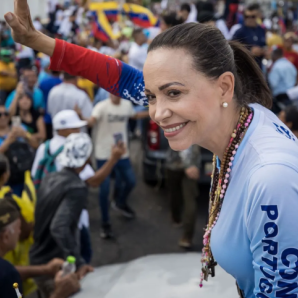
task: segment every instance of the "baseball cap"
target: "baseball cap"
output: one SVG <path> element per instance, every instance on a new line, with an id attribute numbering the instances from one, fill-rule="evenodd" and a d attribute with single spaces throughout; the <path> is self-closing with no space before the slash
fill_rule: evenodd
<path id="1" fill-rule="evenodd" d="M 86 121 L 82 121 L 74 110 L 63 110 L 56 114 L 53 119 L 53 129 L 56 130 L 60 130 L 74 128 L 79 128 L 83 127 L 87 125 L 87 123 Z"/>
<path id="2" fill-rule="evenodd" d="M 78 168 L 84 165 L 91 155 L 93 146 L 90 137 L 85 133 L 72 133 L 66 138 L 63 150 L 57 157 L 57 160 L 62 167 L 74 168 Z"/>
<path id="3" fill-rule="evenodd" d="M 0 199 L 0 230 L 4 228 L 16 220 L 20 217 L 20 212 L 13 200 L 8 198 L 2 198 L 4 199 Z"/>

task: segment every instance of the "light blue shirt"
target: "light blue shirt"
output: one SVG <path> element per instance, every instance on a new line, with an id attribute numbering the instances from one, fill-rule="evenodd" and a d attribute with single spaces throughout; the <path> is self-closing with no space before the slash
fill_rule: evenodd
<path id="1" fill-rule="evenodd" d="M 35 110 L 44 109 L 45 109 L 45 104 L 42 91 L 38 88 L 34 88 L 33 97 L 33 105 Z M 16 92 L 14 89 L 14 91 L 10 93 L 5 103 L 5 108 L 8 110 L 13 101 L 13 100 L 15 96 Z"/>
<path id="2" fill-rule="evenodd" d="M 253 104 L 254 114 L 253 120 L 236 154 L 231 173 L 231 179 L 224 200 L 219 219 L 213 230 L 211 238 L 211 248 L 215 259 L 219 264 L 223 268 L 236 279 L 246 298 L 287 297 L 297 297 L 298 291 L 298 141 L 292 133 L 272 112 L 257 104 Z"/>
<path id="3" fill-rule="evenodd" d="M 287 90 L 295 86 L 297 78 L 297 71 L 294 65 L 289 61 L 285 58 L 281 58 L 275 62 L 270 72 L 269 73 L 268 78 L 271 89 L 274 96 L 281 94 L 283 94 L 287 92 Z"/>

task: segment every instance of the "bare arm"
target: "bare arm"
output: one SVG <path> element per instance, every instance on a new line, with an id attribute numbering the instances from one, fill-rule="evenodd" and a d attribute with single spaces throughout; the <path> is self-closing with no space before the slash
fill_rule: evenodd
<path id="1" fill-rule="evenodd" d="M 106 162 L 99 170 L 95 172 L 94 176 L 93 176 L 87 180 L 86 181 L 87 184 L 92 187 L 98 187 L 105 179 L 111 172 L 115 164 L 117 163 L 118 159 L 112 158 Z"/>
<path id="2" fill-rule="evenodd" d="M 8 149 L 11 144 L 15 141 L 15 138 L 10 136 L 8 136 L 4 141 L 0 147 L 0 153 L 4 154 Z"/>
<path id="3" fill-rule="evenodd" d="M 26 279 L 35 277 L 39 276 L 48 275 L 46 265 L 41 265 L 39 266 L 16 266 L 16 268 L 20 275 L 22 280 L 26 280 Z"/>
<path id="4" fill-rule="evenodd" d="M 56 258 L 51 261 L 47 264 L 43 265 L 29 266 L 16 266 L 16 269 L 19 273 L 22 279 L 23 280 L 27 280 L 25 279 L 41 276 L 55 276 L 60 269 L 64 261 L 62 259 L 58 259 Z"/>
<path id="5" fill-rule="evenodd" d="M 13 37 L 15 41 L 48 55 L 52 57 L 51 64 L 51 69 L 56 70 L 63 70 L 68 73 L 86 78 L 111 93 L 130 100 L 141 105 L 147 105 L 148 101 L 144 93 L 144 84 L 143 73 L 118 60 L 72 44 L 59 40 L 55 40 L 35 30 L 31 20 L 30 11 L 26 0 L 15 0 L 15 13 L 6 13 L 5 18 L 12 30 Z M 134 86 L 140 86 L 137 88 Z"/>
<path id="6" fill-rule="evenodd" d="M 131 119 L 135 119 L 135 120 L 147 118 L 149 117 L 149 112 L 147 111 L 141 111 L 143 112 L 139 112 L 135 114 L 135 115 L 131 117 Z"/>
<path id="7" fill-rule="evenodd" d="M 45 140 L 46 136 L 46 130 L 44 121 L 42 116 L 40 116 L 37 120 L 37 128 L 38 132 L 32 135 L 32 137 L 37 139 L 38 143 L 43 142 Z"/>
<path id="8" fill-rule="evenodd" d="M 15 96 L 9 109 L 10 118 L 16 115 L 17 108 L 18 102 L 19 99 L 24 91 L 24 86 L 22 82 L 19 82 L 17 86 Z"/>
<path id="9" fill-rule="evenodd" d="M 111 153 L 111 157 L 95 174 L 95 175 L 88 179 L 86 182 L 89 186 L 94 187 L 98 187 L 105 179 L 111 172 L 114 166 L 121 157 L 126 151 L 126 149 L 123 143 L 119 142 L 118 144 L 114 146 Z"/>

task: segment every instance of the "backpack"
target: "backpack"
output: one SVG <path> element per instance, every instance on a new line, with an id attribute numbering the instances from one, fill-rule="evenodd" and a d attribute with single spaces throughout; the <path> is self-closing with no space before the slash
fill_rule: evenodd
<path id="1" fill-rule="evenodd" d="M 29 144 L 20 141 L 16 141 L 10 145 L 6 153 L 5 154 L 8 159 L 10 167 L 10 170 L 11 174 L 9 179 L 8 184 L 12 185 L 13 184 L 20 184 L 24 183 L 24 176 L 25 172 L 29 170 L 30 172 L 34 159 L 35 153 L 34 151 Z"/>
<path id="2" fill-rule="evenodd" d="M 35 187 L 35 189 L 38 190 L 42 181 L 42 180 L 47 174 L 52 173 L 57 171 L 56 167 L 55 162 L 56 157 L 63 151 L 64 146 L 61 146 L 55 153 L 51 155 L 50 152 L 50 140 L 48 140 L 45 144 L 45 149 L 44 156 L 40 161 L 37 168 L 35 176 L 34 175 L 33 180 Z"/>

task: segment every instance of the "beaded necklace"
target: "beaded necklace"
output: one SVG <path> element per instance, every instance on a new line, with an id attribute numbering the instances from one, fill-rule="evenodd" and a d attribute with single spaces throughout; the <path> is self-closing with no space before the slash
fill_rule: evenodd
<path id="1" fill-rule="evenodd" d="M 252 110 L 248 107 L 242 107 L 241 110 L 239 120 L 237 125 L 231 136 L 228 146 L 225 151 L 221 164 L 220 171 L 218 169 L 216 165 L 216 155 L 213 156 L 213 169 L 210 193 L 209 214 L 209 218 L 203 239 L 204 246 L 202 252 L 202 257 L 201 261 L 202 265 L 202 270 L 200 284 L 201 288 L 203 285 L 203 280 L 207 281 L 210 274 L 213 278 L 215 275 L 215 266 L 217 265 L 212 254 L 210 246 L 211 232 L 218 220 L 225 195 L 228 186 L 232 164 L 240 144 L 252 120 L 253 114 Z"/>

